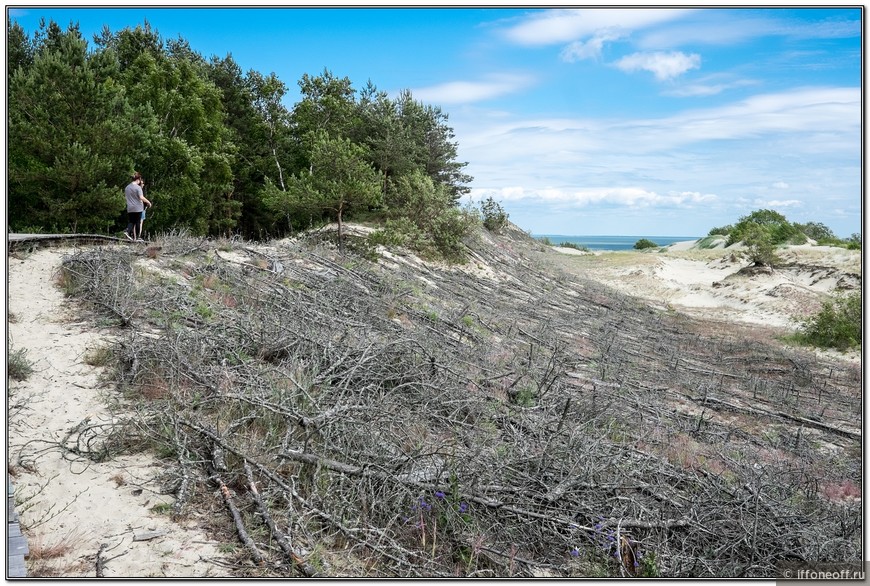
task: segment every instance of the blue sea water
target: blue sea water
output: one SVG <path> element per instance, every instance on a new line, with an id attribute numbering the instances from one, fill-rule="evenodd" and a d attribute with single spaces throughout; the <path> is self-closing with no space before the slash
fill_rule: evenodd
<path id="1" fill-rule="evenodd" d="M 619 236 L 615 235 L 593 236 L 577 236 L 542 234 L 533 234 L 534 238 L 539 239 L 547 237 L 553 246 L 566 242 L 586 247 L 590 250 L 632 250 L 637 241 L 645 238 L 660 246 L 666 246 L 672 243 L 697 240 L 700 236 Z"/>

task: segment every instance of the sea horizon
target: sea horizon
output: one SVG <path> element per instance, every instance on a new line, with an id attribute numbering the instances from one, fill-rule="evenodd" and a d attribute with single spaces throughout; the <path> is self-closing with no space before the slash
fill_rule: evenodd
<path id="1" fill-rule="evenodd" d="M 678 242 L 693 241 L 703 238 L 703 236 L 661 236 L 639 235 L 571 235 L 549 234 L 533 234 L 532 237 L 536 239 L 547 238 L 554 246 L 565 242 L 593 250 L 628 250 L 633 249 L 636 242 L 642 239 L 650 240 L 659 246 L 666 246 Z"/>

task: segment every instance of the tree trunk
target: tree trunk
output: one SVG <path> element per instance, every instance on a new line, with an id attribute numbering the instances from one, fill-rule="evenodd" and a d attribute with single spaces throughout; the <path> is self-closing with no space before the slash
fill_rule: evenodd
<path id="1" fill-rule="evenodd" d="M 342 217 L 343 209 L 343 205 L 340 204 L 338 210 L 337 218 L 338 226 L 338 237 L 339 251 L 341 255 L 344 255 L 344 249 L 343 226 Z"/>

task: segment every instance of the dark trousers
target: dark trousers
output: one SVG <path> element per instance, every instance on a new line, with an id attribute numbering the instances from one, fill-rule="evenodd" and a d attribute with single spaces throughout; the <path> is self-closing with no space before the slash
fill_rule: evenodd
<path id="1" fill-rule="evenodd" d="M 141 237 L 139 233 L 140 225 L 141 225 L 142 211 L 138 212 L 128 212 L 128 224 L 125 232 L 135 239 Z"/>

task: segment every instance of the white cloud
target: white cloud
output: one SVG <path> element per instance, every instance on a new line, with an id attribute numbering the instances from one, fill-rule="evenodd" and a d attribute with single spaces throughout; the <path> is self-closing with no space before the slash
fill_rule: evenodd
<path id="1" fill-rule="evenodd" d="M 529 189 L 519 186 L 472 190 L 469 198 L 474 201 L 490 197 L 500 201 L 536 200 L 540 202 L 566 204 L 576 207 L 598 204 L 607 204 L 634 207 L 663 206 L 673 206 L 713 201 L 718 198 L 714 195 L 695 192 L 671 192 L 660 194 L 653 190 L 637 187 L 609 187 L 574 189 L 548 188 Z"/>
<path id="2" fill-rule="evenodd" d="M 789 21 L 778 16 L 746 16 L 734 11 L 710 9 L 696 11 L 691 19 L 686 19 L 681 22 L 670 23 L 652 30 L 643 32 L 637 40 L 637 45 L 645 50 L 663 49 L 687 45 L 716 45 L 720 46 L 735 45 L 755 38 L 768 37 L 789 37 L 793 39 L 830 38 L 845 38 L 860 36 L 860 13 L 856 10 L 852 19 L 847 18 L 826 20 L 810 23 L 798 21 Z"/>
<path id="3" fill-rule="evenodd" d="M 567 62 L 573 62 L 587 59 L 600 57 L 605 42 L 616 40 L 625 35 L 616 31 L 602 31 L 595 34 L 592 38 L 587 41 L 575 41 L 564 48 L 560 54 L 561 58 Z"/>
<path id="4" fill-rule="evenodd" d="M 757 95 L 714 108 L 686 110 L 672 116 L 626 119 L 487 117 L 484 112 L 463 109 L 451 116 L 460 149 L 459 159 L 471 162 L 467 170 L 474 178 L 472 195 L 476 198 L 490 196 L 505 203 L 518 220 L 536 215 L 542 225 L 569 224 L 569 218 L 585 217 L 583 230 L 631 230 L 614 219 L 624 212 L 638 213 L 636 222 L 670 222 L 672 234 L 705 233 L 710 226 L 726 224 L 755 208 L 808 210 L 836 198 L 853 201 L 860 184 L 861 88 L 808 87 L 786 92 Z M 825 222 L 834 208 L 831 204 L 817 220 Z"/>
<path id="5" fill-rule="evenodd" d="M 683 9 L 647 9 L 593 8 L 591 9 L 572 9 L 544 10 L 535 12 L 522 22 L 506 30 L 505 34 L 508 39 L 521 45 L 548 45 L 576 41 L 603 30 L 620 31 L 628 32 L 682 17 L 690 10 Z"/>
<path id="6" fill-rule="evenodd" d="M 503 75 L 489 75 L 489 79 L 480 81 L 455 81 L 427 87 L 413 89 L 412 93 L 415 99 L 426 103 L 443 104 L 455 104 L 470 103 L 495 98 L 516 92 L 530 85 L 534 81 L 529 76 L 501 74 Z"/>
<path id="7" fill-rule="evenodd" d="M 802 207 L 804 202 L 797 200 L 769 200 L 771 201 L 759 202 L 758 203 L 761 207 L 777 209 L 775 208 L 787 208 Z"/>
<path id="8" fill-rule="evenodd" d="M 644 49 L 663 49 L 689 45 L 734 45 L 750 39 L 775 34 L 782 29 L 772 19 L 758 18 L 735 17 L 733 12 L 718 10 L 706 10 L 695 14 L 699 17 L 644 32 L 637 40 L 637 45 Z"/>
<path id="9" fill-rule="evenodd" d="M 716 81 L 721 79 L 721 75 L 715 77 L 711 77 L 665 91 L 663 95 L 678 97 L 703 97 L 716 95 L 729 90 L 759 84 L 756 80 L 745 79 L 726 81 Z"/>
<path id="10" fill-rule="evenodd" d="M 472 111 L 452 118 L 461 149 L 472 154 L 463 157 L 478 164 L 493 160 L 493 168 L 501 168 L 503 173 L 519 165 L 534 165 L 539 168 L 549 165 L 612 165 L 604 159 L 610 155 L 631 161 L 642 155 L 664 157 L 676 149 L 725 141 L 763 139 L 763 156 L 818 156 L 823 145 L 827 152 L 860 152 L 861 88 L 829 88 L 821 87 L 757 95 L 719 107 L 687 110 L 669 117 L 626 119 L 541 118 L 517 119 L 503 116 L 481 126 L 484 114 Z M 788 144 L 787 152 L 771 152 L 771 143 L 782 140 Z M 467 125 L 461 124 L 463 116 L 472 116 Z M 701 157 L 691 151 L 680 151 L 691 157 Z M 659 158 L 656 163 L 667 164 Z"/>
<path id="11" fill-rule="evenodd" d="M 689 70 L 700 68 L 701 58 L 699 54 L 687 54 L 680 52 L 655 52 L 653 53 L 635 53 L 624 57 L 615 63 L 615 66 L 624 71 L 629 72 L 644 70 L 652 72 L 658 80 L 665 81 L 679 76 Z"/>

